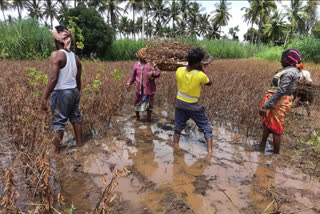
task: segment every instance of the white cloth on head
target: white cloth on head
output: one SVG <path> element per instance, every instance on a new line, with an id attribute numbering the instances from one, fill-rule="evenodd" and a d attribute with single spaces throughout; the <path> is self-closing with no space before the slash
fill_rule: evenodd
<path id="1" fill-rule="evenodd" d="M 311 75 L 309 71 L 305 70 L 301 70 L 300 75 L 300 77 L 299 82 L 302 83 L 312 83 Z"/>

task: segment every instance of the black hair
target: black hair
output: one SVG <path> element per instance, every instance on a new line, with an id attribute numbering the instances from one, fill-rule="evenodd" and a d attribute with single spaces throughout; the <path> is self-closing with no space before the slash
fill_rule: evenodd
<path id="1" fill-rule="evenodd" d="M 195 48 L 191 50 L 188 53 L 187 59 L 188 61 L 188 65 L 191 66 L 196 64 L 202 61 L 205 55 L 205 53 L 202 49 L 198 48 Z"/>
<path id="2" fill-rule="evenodd" d="M 67 28 L 66 27 L 62 25 L 57 25 L 59 26 L 55 26 L 55 28 L 57 31 L 59 33 L 65 30 L 67 30 Z"/>

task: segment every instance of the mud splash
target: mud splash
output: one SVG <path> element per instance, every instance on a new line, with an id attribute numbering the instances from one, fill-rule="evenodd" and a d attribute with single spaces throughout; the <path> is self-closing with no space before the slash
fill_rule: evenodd
<path id="1" fill-rule="evenodd" d="M 254 140 L 232 132 L 222 126 L 214 126 L 214 154 L 208 155 L 202 137 L 192 122 L 187 127 L 178 146 L 174 146 L 169 143 L 173 133 L 173 124 L 167 112 L 156 110 L 153 123 L 136 122 L 132 116 L 132 112 L 124 110 L 121 115 L 115 117 L 111 137 L 89 140 L 83 148 L 66 149 L 55 163 L 61 192 L 66 200 L 66 208 L 72 204 L 76 207 L 75 213 L 84 213 L 94 208 L 103 190 L 102 176 L 110 181 L 114 169 L 126 167 L 131 171 L 128 177 L 119 179 L 119 185 L 117 189 L 121 198 L 113 208 L 113 213 L 264 213 L 280 211 L 287 213 L 308 208 L 302 213 L 319 213 L 320 209 L 314 206 L 320 203 L 320 183 L 290 167 L 279 166 L 279 157 L 251 151 L 248 147 Z"/>

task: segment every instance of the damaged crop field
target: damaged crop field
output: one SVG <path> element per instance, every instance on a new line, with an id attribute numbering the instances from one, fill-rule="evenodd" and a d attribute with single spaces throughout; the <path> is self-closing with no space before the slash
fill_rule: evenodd
<path id="1" fill-rule="evenodd" d="M 213 86 L 203 88 L 200 101 L 207 112 L 214 131 L 213 153 L 208 156 L 201 135 L 191 120 L 182 135 L 181 141 L 178 147 L 170 144 L 174 131 L 174 112 L 176 89 L 175 72 L 162 70 L 160 78 L 156 79 L 157 90 L 155 94 L 154 112 L 151 123 L 146 122 L 144 113 L 141 121 L 136 121 L 134 117 L 133 101 L 135 95 L 134 86 L 127 90 L 126 83 L 129 78 L 134 62 L 130 61 L 108 62 L 82 60 L 83 68 L 80 108 L 83 118 L 84 147 L 75 147 L 71 124 L 67 124 L 67 129 L 63 142 L 64 147 L 60 155 L 54 154 L 52 144 L 51 113 L 41 111 L 40 98 L 47 83 L 47 74 L 49 61 L 14 61 L 0 60 L 0 67 L 2 71 L 0 77 L 0 179 L 0 213 L 256 213 L 320 213 L 320 65 L 306 64 L 314 83 L 314 100 L 311 106 L 311 114 L 309 118 L 304 108 L 295 108 L 288 114 L 280 155 L 269 155 L 251 150 L 251 145 L 258 142 L 262 134 L 262 127 L 258 113 L 261 100 L 269 88 L 274 72 L 280 69 L 280 63 L 250 59 L 213 60 L 207 67 L 208 75 L 213 81 Z"/>

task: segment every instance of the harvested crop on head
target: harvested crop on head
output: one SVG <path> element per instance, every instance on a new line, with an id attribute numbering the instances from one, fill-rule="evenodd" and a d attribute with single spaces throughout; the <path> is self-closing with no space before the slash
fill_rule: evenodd
<path id="1" fill-rule="evenodd" d="M 146 42 L 146 47 L 139 50 L 136 54 L 137 57 L 142 58 L 154 65 L 158 66 L 160 70 L 165 71 L 176 71 L 178 67 L 185 66 L 187 65 L 187 59 L 188 51 L 194 48 L 191 44 L 183 43 L 177 41 L 171 40 L 155 40 Z M 207 54 L 204 60 L 205 64 L 209 64 L 211 60 Z"/>

